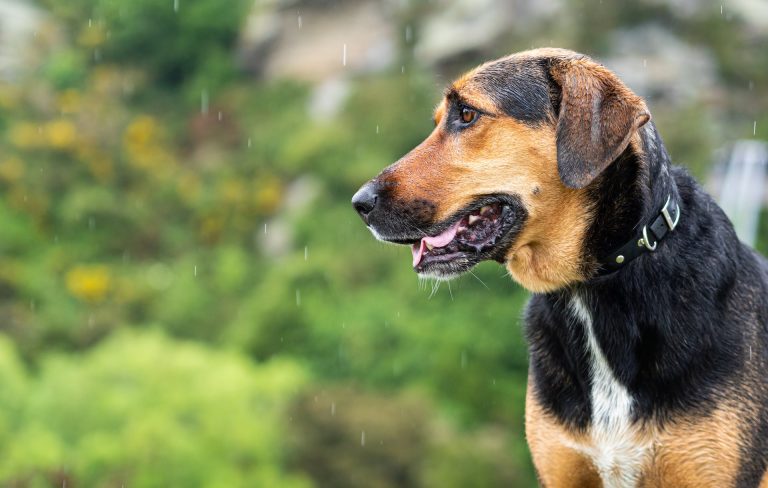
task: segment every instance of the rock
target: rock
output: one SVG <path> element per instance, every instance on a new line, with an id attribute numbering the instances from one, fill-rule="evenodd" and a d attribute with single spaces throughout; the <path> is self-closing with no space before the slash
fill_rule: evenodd
<path id="1" fill-rule="evenodd" d="M 513 31 L 517 34 L 528 31 L 555 12 L 562 11 L 564 3 L 560 0 L 519 0 L 511 2 L 504 0 L 459 0 L 445 5 L 441 3 L 433 7 L 431 12 L 424 17 L 414 54 L 418 60 L 430 65 L 444 64 L 468 54 L 478 53 L 484 56 L 490 53 L 501 38 Z"/>
<path id="2" fill-rule="evenodd" d="M 18 77 L 19 72 L 22 68 L 25 55 L 31 37 L 35 35 L 46 18 L 44 12 L 27 2 L 16 0 L 0 0 L 0 80 L 12 81 Z"/>
<path id="3" fill-rule="evenodd" d="M 251 14 L 241 37 L 239 56 L 242 66 L 250 72 L 268 79 L 290 78 L 312 82 L 318 82 L 347 73 L 378 71 L 391 65 L 395 58 L 395 24 L 393 16 L 379 1 L 326 1 L 322 2 L 274 2 L 272 6 L 258 5 Z"/>
<path id="4" fill-rule="evenodd" d="M 316 86 L 312 92 L 309 100 L 308 109 L 309 114 L 312 119 L 319 121 L 336 116 L 339 112 L 347 99 L 350 92 L 350 82 L 346 77 L 336 76 L 327 79 Z"/>
<path id="5" fill-rule="evenodd" d="M 652 103 L 662 103 L 674 106 L 684 106 L 695 100 L 707 99 L 717 88 L 716 64 L 710 53 L 705 49 L 687 43 L 665 29 L 655 25 L 646 25 L 635 29 L 617 31 L 613 36 L 611 56 L 600 59 L 604 64 L 616 72 L 623 81 L 638 94 L 649 99 Z"/>

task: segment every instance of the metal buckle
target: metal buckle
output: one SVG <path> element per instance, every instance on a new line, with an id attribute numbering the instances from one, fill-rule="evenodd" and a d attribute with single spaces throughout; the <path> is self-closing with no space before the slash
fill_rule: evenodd
<path id="1" fill-rule="evenodd" d="M 677 212 L 674 222 L 672 220 L 668 209 L 668 205 L 672 196 L 668 196 L 667 200 L 664 206 L 661 211 L 661 213 L 670 231 L 673 231 L 676 227 L 679 221 L 681 213 L 681 209 L 678 203 Z"/>
<path id="2" fill-rule="evenodd" d="M 643 238 L 638 240 L 638 247 L 644 247 L 650 251 L 654 251 L 658 245 L 658 241 L 654 242 L 652 247 L 648 238 L 647 231 L 647 225 L 642 229 Z"/>

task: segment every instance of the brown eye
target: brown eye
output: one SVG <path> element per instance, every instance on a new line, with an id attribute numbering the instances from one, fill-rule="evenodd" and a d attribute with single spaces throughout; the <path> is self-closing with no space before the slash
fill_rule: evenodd
<path id="1" fill-rule="evenodd" d="M 477 116 L 477 112 L 474 110 L 465 107 L 461 109 L 461 114 L 460 114 L 462 122 L 466 124 L 468 124 L 474 121 Z"/>

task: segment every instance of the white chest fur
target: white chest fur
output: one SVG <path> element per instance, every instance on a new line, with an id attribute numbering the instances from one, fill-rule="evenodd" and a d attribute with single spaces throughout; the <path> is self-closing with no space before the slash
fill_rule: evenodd
<path id="1" fill-rule="evenodd" d="M 600 475 L 606 488 L 623 488 L 636 486 L 640 478 L 645 461 L 651 450 L 649 442 L 640 438 L 631 418 L 633 400 L 629 392 L 616 378 L 599 345 L 594 332 L 592 314 L 580 296 L 574 293 L 570 303 L 570 308 L 575 319 L 583 326 L 586 337 L 587 357 L 590 362 L 591 380 L 591 390 L 590 395 L 592 415 L 592 422 L 590 432 L 591 444 L 587 445 L 569 441 L 570 446 L 591 458 Z"/>

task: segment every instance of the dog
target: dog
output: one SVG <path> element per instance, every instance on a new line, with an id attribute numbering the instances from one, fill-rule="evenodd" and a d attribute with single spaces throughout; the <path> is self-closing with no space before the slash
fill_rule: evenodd
<path id="1" fill-rule="evenodd" d="M 585 55 L 566 50 L 550 48 L 526 51 L 480 65 L 450 84 L 434 113 L 434 130 L 422 143 L 360 188 L 351 202 L 376 239 L 411 246 L 414 271 L 423 276 L 449 280 L 487 259 L 502 263 L 517 282 L 532 293 L 525 314 L 525 333 L 529 346 L 529 371 L 526 401 L 526 435 L 540 484 L 546 487 L 768 487 L 768 261 L 739 241 L 728 218 L 690 175 L 672 164 L 643 99 L 632 92 L 614 73 Z"/>

